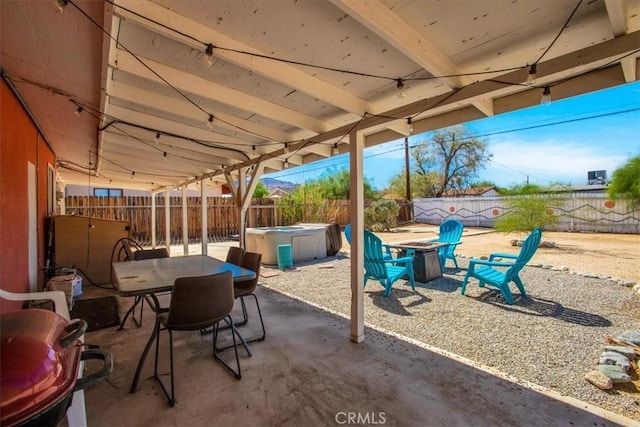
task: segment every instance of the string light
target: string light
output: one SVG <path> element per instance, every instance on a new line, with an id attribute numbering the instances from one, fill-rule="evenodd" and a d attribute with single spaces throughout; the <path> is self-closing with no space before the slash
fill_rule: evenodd
<path id="1" fill-rule="evenodd" d="M 284 151 L 283 149 L 284 154 L 288 154 L 289 152 L 289 150 L 288 143 L 284 143 Z"/>
<path id="2" fill-rule="evenodd" d="M 159 143 L 160 137 L 160 133 L 158 133 L 160 132 L 156 133 L 156 135 L 154 139 L 154 143 L 157 144 Z"/>
<path id="3" fill-rule="evenodd" d="M 340 154 L 339 152 L 338 143 L 336 142 L 333 147 L 332 152 L 332 156 L 336 156 Z"/>
<path id="4" fill-rule="evenodd" d="M 68 3 L 68 0 L 55 0 L 55 6 L 57 9 L 58 13 L 62 14 L 64 11 L 64 10 Z"/>
<path id="5" fill-rule="evenodd" d="M 550 104 L 551 102 L 551 90 L 550 86 L 545 86 L 543 90 L 543 94 L 541 98 L 540 104 L 546 106 Z"/>
<path id="6" fill-rule="evenodd" d="M 133 180 L 135 175 L 135 171 L 132 171 L 131 178 Z"/>
<path id="7" fill-rule="evenodd" d="M 406 98 L 407 95 L 404 84 L 404 80 L 401 78 L 399 78 L 395 81 L 397 81 L 398 97 L 402 99 Z"/>
<path id="8" fill-rule="evenodd" d="M 214 63 L 213 50 L 213 45 L 209 42 L 206 46 L 204 60 L 205 64 L 208 68 L 212 67 L 213 63 Z"/>
<path id="9" fill-rule="evenodd" d="M 537 69 L 537 63 L 533 63 L 530 67 L 529 73 L 526 80 L 526 84 L 529 85 L 533 85 L 536 83 Z"/>
<path id="10" fill-rule="evenodd" d="M 289 166 L 288 159 L 286 159 L 284 160 L 283 169 L 288 169 Z"/>
<path id="11" fill-rule="evenodd" d="M 212 114 L 209 114 L 209 117 L 206 126 L 209 129 L 213 129 L 214 117 Z"/>
<path id="12" fill-rule="evenodd" d="M 256 149 L 256 145 L 252 145 L 252 150 L 255 151 Z"/>
<path id="13" fill-rule="evenodd" d="M 163 161 L 166 162 L 167 162 L 167 152 L 163 152 Z"/>
<path id="14" fill-rule="evenodd" d="M 83 108 L 82 106 L 78 106 L 75 112 L 74 113 L 76 117 L 80 117 L 82 112 L 83 112 Z"/>
<path id="15" fill-rule="evenodd" d="M 407 120 L 407 127 L 409 134 L 412 134 L 414 130 L 412 123 L 412 119 L 410 116 Z"/>

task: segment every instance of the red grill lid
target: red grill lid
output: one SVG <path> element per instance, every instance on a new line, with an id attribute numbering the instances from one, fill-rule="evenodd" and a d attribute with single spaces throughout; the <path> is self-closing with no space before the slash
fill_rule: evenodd
<path id="1" fill-rule="evenodd" d="M 73 392 L 77 377 L 78 366 L 82 349 L 80 341 L 76 340 L 77 334 L 70 333 L 65 329 L 70 324 L 67 320 L 51 311 L 36 309 L 28 309 L 0 315 L 1 358 L 0 363 L 0 420 L 2 425 L 12 425 L 26 421 L 52 407 Z M 65 338 L 71 341 L 67 346 Z"/>

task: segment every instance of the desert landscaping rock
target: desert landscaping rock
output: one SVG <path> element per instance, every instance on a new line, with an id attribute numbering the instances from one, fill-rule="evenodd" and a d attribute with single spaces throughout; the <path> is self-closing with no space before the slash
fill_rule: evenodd
<path id="1" fill-rule="evenodd" d="M 606 351 L 615 352 L 623 355 L 628 359 L 632 361 L 635 360 L 636 356 L 635 350 L 633 348 L 622 346 L 609 345 L 604 347 L 605 352 Z"/>
<path id="2" fill-rule="evenodd" d="M 608 377 L 600 371 L 596 370 L 592 370 L 585 374 L 584 378 L 589 382 L 597 387 L 602 390 L 608 390 L 613 388 L 613 383 L 612 379 Z"/>
<path id="3" fill-rule="evenodd" d="M 631 378 L 623 369 L 616 365 L 602 364 L 603 365 L 598 365 L 596 369 L 601 372 L 609 378 L 611 379 L 614 384 L 627 383 L 631 381 Z"/>
<path id="4" fill-rule="evenodd" d="M 625 356 L 619 353 L 615 352 L 606 352 L 601 354 L 599 358 L 599 364 L 604 365 L 606 364 L 619 366 L 621 368 L 627 373 L 631 367 L 629 359 Z"/>

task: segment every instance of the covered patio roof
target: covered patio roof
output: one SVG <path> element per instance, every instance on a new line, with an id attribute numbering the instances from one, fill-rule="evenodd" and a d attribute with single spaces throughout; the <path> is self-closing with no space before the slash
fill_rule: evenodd
<path id="1" fill-rule="evenodd" d="M 57 155 L 62 182 L 86 185 L 89 174 L 94 185 L 161 191 L 206 179 L 207 183 L 223 182 L 259 162 L 267 172 L 307 163 L 349 151 L 350 133 L 357 129 L 367 147 L 416 133 L 531 106 L 538 103 L 545 87 L 549 87 L 554 100 L 635 81 L 640 50 L 640 2 L 633 0 L 557 1 L 510 1 L 312 0 L 287 1 L 109 0 L 58 0 L 60 14 L 52 2 L 1 1 L 2 54 L 0 62 L 4 76 L 21 97 Z M 533 65 L 537 71 L 534 84 L 526 84 Z"/>

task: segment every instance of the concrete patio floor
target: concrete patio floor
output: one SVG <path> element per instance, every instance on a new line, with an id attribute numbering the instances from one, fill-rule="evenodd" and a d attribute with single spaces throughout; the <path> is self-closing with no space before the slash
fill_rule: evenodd
<path id="1" fill-rule="evenodd" d="M 125 330 L 117 331 L 115 327 L 86 334 L 86 342 L 99 345 L 114 355 L 114 370 L 109 379 L 86 391 L 87 418 L 89 426 L 230 426 L 313 426 L 336 425 L 448 426 L 611 425 L 635 425 L 634 421 L 579 401 L 512 381 L 496 372 L 454 355 L 378 330 L 367 328 L 365 341 L 357 345 L 349 340 L 349 320 L 261 286 L 257 291 L 267 330 L 266 341 L 251 343 L 252 358 L 241 349 L 242 380 L 235 380 L 212 356 L 211 335 L 187 332 L 175 333 L 176 383 L 177 404 L 170 408 L 157 383 L 150 378 L 153 368 L 153 352 L 147 359 L 137 392 L 130 395 L 129 389 L 138 359 L 152 329 L 153 319 L 151 311 L 146 309 L 142 329 L 128 319 Z M 257 334 L 255 305 L 249 300 L 250 324 L 240 330 L 246 338 Z M 161 349 L 162 372 L 168 372 L 168 335 L 163 333 Z M 128 308 L 132 299 L 121 299 L 121 314 Z M 223 352 L 225 360 L 233 359 L 233 349 Z"/>

